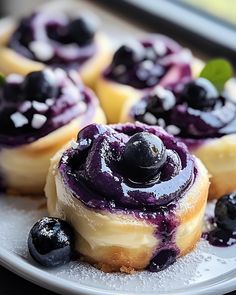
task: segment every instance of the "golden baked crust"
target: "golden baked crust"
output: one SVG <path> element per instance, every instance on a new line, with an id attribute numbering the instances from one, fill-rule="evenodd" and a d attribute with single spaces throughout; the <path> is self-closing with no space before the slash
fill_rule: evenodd
<path id="1" fill-rule="evenodd" d="M 137 100 L 142 95 L 143 91 L 134 88 L 130 86 L 117 83 L 111 80 L 106 79 L 101 75 L 97 81 L 96 88 L 96 92 L 100 101 L 102 107 L 104 111 L 107 118 L 108 123 L 115 123 L 119 122 L 120 116 L 125 103 L 128 103 L 131 99 L 132 103 L 137 97 Z"/>
<path id="2" fill-rule="evenodd" d="M 159 242 L 154 233 L 156 229 L 155 225 L 135 218 L 132 216 L 92 210 L 86 207 L 76 198 L 72 194 L 68 188 L 66 188 L 57 167 L 63 151 L 60 151 L 52 158 L 45 188 L 48 210 L 50 215 L 62 218 L 72 224 L 76 234 L 76 250 L 83 255 L 84 259 L 102 270 L 107 272 L 118 271 L 130 273 L 136 270 L 141 270 L 147 267 Z M 200 237 L 202 230 L 202 224 L 203 216 L 207 199 L 209 184 L 208 174 L 205 168 L 200 161 L 196 159 L 197 166 L 199 171 L 197 175 L 194 183 L 179 202 L 176 210 L 176 214 L 180 222 L 176 234 L 176 243 L 180 251 L 180 256 L 184 255 L 193 249 Z"/>
<path id="3" fill-rule="evenodd" d="M 22 195 L 42 195 L 48 170 L 50 159 L 63 145 L 76 136 L 80 127 L 85 125 L 82 120 L 85 118 L 76 118 L 68 124 L 30 144 L 19 147 L 8 149 L 3 147 L 0 151 L 0 165 L 1 175 L 4 179 L 4 183 L 6 186 L 8 193 Z M 105 117 L 103 112 L 99 106 L 95 115 L 92 121 L 94 122 L 105 123 Z"/>
<path id="4" fill-rule="evenodd" d="M 192 150 L 195 155 L 200 158 L 207 168 L 211 176 L 210 180 L 211 184 L 209 192 L 209 199 L 219 198 L 225 194 L 229 193 L 236 190 L 236 133 L 231 135 L 227 135 L 220 138 L 210 139 L 198 147 Z"/>
<path id="5" fill-rule="evenodd" d="M 6 46 L 11 35 L 14 30 L 14 26 L 10 22 L 6 29 L 0 35 L 0 54 L 1 58 L 0 67 L 0 71 L 7 75 L 8 74 L 15 73 L 23 75 L 27 75 L 29 72 L 41 70 L 47 65 L 43 63 L 31 60 L 19 54 Z M 94 89 L 96 81 L 103 67 L 109 63 L 111 59 L 111 51 L 109 42 L 106 36 L 101 33 L 97 33 L 95 37 L 95 42 L 97 46 L 97 50 L 95 55 L 85 62 L 81 68 L 79 73 L 84 83 L 88 86 Z"/>

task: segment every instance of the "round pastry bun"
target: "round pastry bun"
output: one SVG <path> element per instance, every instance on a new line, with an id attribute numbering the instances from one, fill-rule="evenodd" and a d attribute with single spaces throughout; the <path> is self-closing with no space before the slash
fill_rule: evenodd
<path id="1" fill-rule="evenodd" d="M 220 138 L 211 138 L 204 140 L 198 144 L 196 141 L 196 147 L 190 149 L 190 151 L 200 159 L 205 165 L 209 172 L 211 185 L 209 191 L 209 199 L 217 199 L 226 194 L 236 190 L 236 134 L 229 135 L 225 135 Z M 137 97 L 130 97 L 125 103 L 120 116 L 120 122 L 123 123 L 129 122 L 133 122 L 134 120 L 130 115 L 130 111 L 132 107 L 137 101 Z M 233 99 L 235 96 L 236 82 L 233 78 L 226 83 L 226 90 Z M 200 70 L 203 64 L 200 60 L 196 60 L 196 64 Z"/>
<path id="2" fill-rule="evenodd" d="M 36 71 L 42 70 L 47 64 L 29 59 L 19 54 L 10 48 L 6 47 L 6 45 L 15 28 L 11 22 L 7 23 L 4 31 L 0 32 L 0 54 L 1 58 L 0 67 L 0 71 L 6 75 L 13 73 L 22 75 L 26 75 L 31 72 Z M 96 53 L 81 66 L 79 73 L 81 77 L 84 84 L 94 89 L 96 81 L 101 71 L 105 67 L 103 66 L 110 63 L 111 57 L 111 52 L 110 45 L 108 39 L 104 34 L 99 32 L 95 36 L 95 41 L 97 49 Z"/>
<path id="3" fill-rule="evenodd" d="M 154 250 L 157 248 L 159 241 L 156 234 L 158 230 L 155 225 L 144 220 L 138 219 L 131 215 L 106 211 L 94 210 L 87 207 L 77 198 L 73 195 L 69 188 L 65 185 L 58 169 L 58 164 L 62 155 L 63 149 L 52 158 L 45 188 L 45 192 L 47 199 L 47 205 L 50 216 L 62 218 L 71 224 L 75 231 L 76 243 L 76 251 L 81 254 L 84 259 L 105 272 L 121 271 L 122 272 L 131 273 L 136 270 L 142 270 L 146 268 L 152 258 Z M 194 248 L 202 233 L 202 223 L 207 199 L 209 183 L 208 174 L 200 160 L 196 159 L 196 163 L 198 171 L 194 183 L 177 204 L 175 213 L 179 222 L 176 233 L 175 243 L 180 250 L 179 256 L 185 255 Z"/>
<path id="4" fill-rule="evenodd" d="M 128 85 L 118 83 L 112 80 L 108 79 L 107 80 L 104 76 L 102 72 L 97 81 L 96 88 L 96 92 L 100 101 L 101 105 L 104 110 L 107 117 L 108 123 L 112 123 L 124 122 L 120 120 L 122 115 L 125 109 L 140 98 L 146 92 L 151 90 L 152 88 L 141 90 Z M 193 75 L 196 76 L 198 75 L 204 64 L 201 60 L 194 58 L 191 66 Z"/>
<path id="5" fill-rule="evenodd" d="M 8 194 L 21 195 L 25 195 L 29 196 L 34 195 L 43 195 L 47 175 L 51 157 L 64 145 L 71 139 L 76 137 L 79 129 L 85 126 L 85 117 L 77 118 L 66 125 L 52 132 L 46 136 L 39 139 L 33 143 L 14 148 L 1 148 L 0 153 L 0 169 L 2 178 Z M 92 120 L 92 122 L 105 123 L 105 115 L 99 106 Z"/>
<path id="6" fill-rule="evenodd" d="M 211 139 L 207 140 L 200 144 L 190 151 L 194 154 L 199 158 L 200 158 L 207 168 L 209 172 L 211 185 L 209 191 L 209 199 L 217 199 L 221 197 L 226 194 L 236 190 L 236 133 L 231 135 L 227 135 L 220 138 Z"/>

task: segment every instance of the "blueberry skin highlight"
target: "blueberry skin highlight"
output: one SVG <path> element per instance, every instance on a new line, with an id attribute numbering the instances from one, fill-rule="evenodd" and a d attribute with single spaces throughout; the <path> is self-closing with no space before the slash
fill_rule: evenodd
<path id="1" fill-rule="evenodd" d="M 154 177 L 158 174 L 160 169 L 164 164 L 166 160 L 166 149 L 161 139 L 154 135 L 147 132 L 139 132 L 132 136 L 127 143 L 124 151 L 123 158 L 124 165 L 127 167 L 128 174 L 132 180 L 146 180 L 150 179 Z"/>
<path id="2" fill-rule="evenodd" d="M 30 231 L 28 239 L 28 248 L 31 255 L 33 259 L 43 266 L 48 267 L 54 267 L 58 266 L 63 265 L 69 262 L 71 258 L 73 253 L 74 243 L 74 236 L 73 231 L 69 224 L 64 221 L 57 218 L 48 217 L 44 217 L 35 224 Z"/>
<path id="3" fill-rule="evenodd" d="M 68 27 L 68 32 L 72 40 L 74 40 L 77 44 L 82 46 L 92 42 L 93 39 L 97 30 L 97 27 L 95 23 L 87 18 L 81 16 L 81 17 L 75 19 L 71 21 Z"/>
<path id="4" fill-rule="evenodd" d="M 38 71 L 32 72 L 27 75 L 23 84 L 23 94 L 25 98 L 31 101 L 34 100 L 44 102 L 48 98 L 53 98 L 57 96 L 58 92 L 58 87 L 57 85 L 55 76 L 53 72 L 49 70 L 44 70 L 42 71 Z"/>
<path id="5" fill-rule="evenodd" d="M 213 84 L 208 80 L 204 78 L 199 78 L 197 79 L 192 81 L 186 84 L 183 90 L 181 97 L 182 100 L 187 102 L 189 106 L 195 109 L 199 109 L 201 110 L 208 109 L 212 109 L 214 106 L 219 96 L 219 94 L 217 90 Z"/>

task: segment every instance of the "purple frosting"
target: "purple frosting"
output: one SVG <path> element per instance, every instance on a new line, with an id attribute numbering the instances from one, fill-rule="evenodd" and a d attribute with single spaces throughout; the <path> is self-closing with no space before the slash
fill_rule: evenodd
<path id="1" fill-rule="evenodd" d="M 24 77 L 14 74 L 7 76 L 4 83 L 0 88 L 0 147 L 6 147 L 10 148 L 26 144 L 33 142 L 55 130 L 67 124 L 77 117 L 83 116 L 81 123 L 82 126 L 86 126 L 95 112 L 98 102 L 95 96 L 83 86 L 76 72 L 72 71 L 67 73 L 60 69 L 51 70 L 47 69 L 54 77 L 57 85 L 57 93 L 55 97 L 49 97 L 43 101 L 38 101 L 33 98 L 29 100 L 15 98 L 20 92 L 24 84 Z"/>
<path id="2" fill-rule="evenodd" d="M 167 93 L 160 98 L 159 92 L 158 88 L 147 94 L 138 101 L 131 109 L 129 113 L 130 117 L 141 122 L 152 125 L 159 125 L 165 128 L 169 132 L 179 137 L 192 149 L 202 144 L 202 142 L 210 138 L 214 138 L 229 134 L 236 133 L 236 104 L 228 97 L 227 93 L 224 93 L 218 97 L 217 101 L 211 109 L 196 109 L 189 106 L 186 101 L 181 100 L 181 91 L 186 81 L 181 80 L 180 78 L 178 83 L 177 78 L 175 88 L 172 83 L 166 86 Z M 174 103 L 172 98 L 170 101 L 170 96 L 174 96 Z"/>
<path id="3" fill-rule="evenodd" d="M 191 76 L 191 69 L 190 65 L 192 57 L 189 50 L 184 49 L 177 43 L 171 39 L 165 36 L 155 34 L 157 35 L 151 35 L 145 39 L 138 41 L 138 43 L 144 48 L 144 56 L 142 60 L 137 62 L 133 61 L 131 65 L 117 65 L 113 63 L 105 70 L 104 75 L 105 78 L 113 80 L 119 83 L 129 85 L 139 89 L 151 88 L 158 84 L 163 85 L 169 84 L 169 80 L 174 78 L 177 73 L 178 76 L 180 70 L 182 78 L 186 77 L 187 78 Z M 122 72 L 121 67 L 125 68 Z"/>
<path id="4" fill-rule="evenodd" d="M 193 157 L 188 153 L 185 145 L 177 141 L 162 129 L 157 127 L 148 127 L 147 125 L 136 123 L 138 124 L 130 124 L 105 126 L 92 124 L 80 131 L 78 136 L 77 147 L 71 148 L 64 153 L 59 166 L 60 171 L 67 187 L 71 189 L 75 197 L 79 198 L 88 207 L 99 209 L 107 209 L 136 210 L 144 212 L 154 212 L 167 206 L 172 206 L 175 201 L 182 197 L 192 184 L 195 177 L 195 163 Z M 146 131 L 160 137 L 167 149 L 167 160 L 161 170 L 159 180 L 155 179 L 149 183 L 135 183 L 126 177 L 120 162 L 125 145 L 131 136 L 136 133 Z"/>
<path id="5" fill-rule="evenodd" d="M 32 60 L 43 62 L 50 66 L 66 68 L 73 68 L 78 69 L 82 64 L 96 53 L 96 45 L 93 41 L 80 46 L 72 37 L 68 35 L 68 28 L 72 20 L 66 13 L 55 11 L 40 11 L 34 13 L 28 17 L 22 19 L 19 25 L 13 34 L 9 42 L 8 46 L 18 53 Z"/>
<path id="6" fill-rule="evenodd" d="M 147 267 L 149 271 L 156 272 L 167 268 L 170 264 L 174 263 L 180 252 L 175 240 L 176 232 L 179 222 L 175 209 L 178 201 L 191 187 L 195 180 L 197 170 L 193 156 L 189 154 L 185 145 L 179 142 L 172 136 L 166 133 L 162 128 L 158 127 L 149 126 L 139 123 L 134 124 L 128 123 L 127 124 L 109 125 L 101 125 L 93 124 L 86 127 L 79 132 L 76 145 L 75 143 L 63 154 L 59 164 L 59 171 L 62 177 L 65 187 L 71 191 L 74 197 L 79 199 L 84 205 L 94 210 L 107 210 L 114 213 L 132 214 L 136 218 L 143 220 L 156 226 L 156 232 L 153 234 L 158 238 L 159 242 L 158 247 L 153 251 L 153 255 Z M 157 136 L 162 140 L 166 148 L 167 158 L 165 163 L 159 172 L 159 177 L 147 183 L 136 183 L 126 177 L 125 169 L 128 169 L 121 160 L 124 148 L 130 137 L 136 133 L 145 131 Z"/>

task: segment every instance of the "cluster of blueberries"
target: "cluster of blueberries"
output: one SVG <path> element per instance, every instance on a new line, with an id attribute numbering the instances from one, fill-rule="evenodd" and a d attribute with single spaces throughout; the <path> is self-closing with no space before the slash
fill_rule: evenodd
<path id="1" fill-rule="evenodd" d="M 163 77 L 167 70 L 166 66 L 155 63 L 161 56 L 157 53 L 151 43 L 146 49 L 142 44 L 138 43 L 130 45 L 124 45 L 119 48 L 115 53 L 110 67 L 106 75 L 107 77 L 112 79 L 122 84 L 127 84 L 139 89 L 142 89 L 147 87 L 151 87 L 157 84 L 159 80 Z"/>
<path id="2" fill-rule="evenodd" d="M 180 104 L 185 103 L 191 108 L 203 111 L 210 111 L 217 107 L 217 105 L 222 105 L 221 99 L 223 99 L 214 85 L 208 80 L 204 78 L 198 78 L 187 83 L 183 87 L 183 89 L 179 95 L 175 95 L 175 93 L 171 91 L 166 91 L 162 94 L 158 93 L 149 93 L 146 102 L 139 103 L 137 107 L 137 111 L 134 112 L 135 119 L 142 122 L 147 124 L 151 124 L 148 117 L 145 115 L 148 113 L 152 114 L 156 119 L 156 125 L 160 117 L 165 119 L 165 123 L 167 124 L 171 123 L 170 116 L 173 109 L 176 104 Z"/>
<path id="3" fill-rule="evenodd" d="M 3 92 L 0 99 L 6 99 L 7 101 L 12 100 L 10 101 L 14 103 L 21 102 L 27 100 L 31 101 L 34 100 L 41 102 L 44 102 L 46 98 L 52 97 L 56 97 L 58 93 L 58 89 L 56 81 L 54 76 L 51 71 L 36 71 L 28 74 L 24 79 L 23 83 L 19 83 L 5 82 L 2 88 Z"/>
<path id="4" fill-rule="evenodd" d="M 79 16 L 79 17 L 72 19 L 67 25 L 63 25 L 55 22 L 48 24 L 46 28 L 48 37 L 53 40 L 57 41 L 63 44 L 77 43 L 80 47 L 89 44 L 93 40 L 97 27 L 96 23 L 88 18 L 87 17 Z M 10 47 L 13 46 L 16 40 L 19 40 L 21 44 L 27 47 L 29 42 L 32 38 L 33 33 L 29 24 L 31 19 L 34 15 L 29 18 L 23 19 L 20 24 L 19 28 L 12 36 L 9 43 Z"/>

